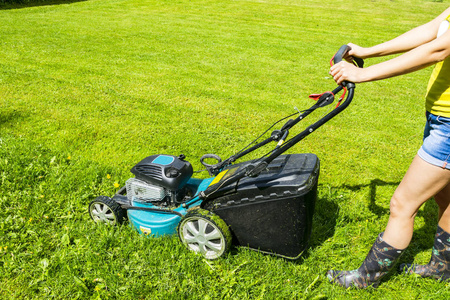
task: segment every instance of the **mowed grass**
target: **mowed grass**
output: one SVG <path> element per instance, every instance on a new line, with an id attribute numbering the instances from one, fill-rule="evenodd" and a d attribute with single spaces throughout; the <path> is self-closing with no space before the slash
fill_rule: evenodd
<path id="1" fill-rule="evenodd" d="M 424 111 L 423 99 L 430 68 L 398 78 L 358 85 L 354 101 L 348 109 L 292 149 L 292 153 L 313 152 L 321 159 L 321 172 L 310 249 L 300 261 L 292 262 L 240 248 L 223 259 L 209 262 L 183 248 L 176 237 L 148 238 L 139 235 L 126 225 L 115 228 L 94 225 L 88 217 L 87 206 L 97 195 L 111 195 L 130 177 L 133 164 L 152 154 L 185 154 L 196 170 L 202 169 L 198 159 L 205 153 L 215 153 L 224 158 L 235 153 L 279 118 L 313 105 L 307 95 L 333 89 L 335 85 L 328 75 L 329 60 L 341 45 L 350 42 L 368 46 L 387 40 L 431 19 L 449 6 L 448 1 L 318 1 L 314 0 L 258 1 L 211 1 L 96 0 L 25 7 L 4 6 L 0 11 L 0 297 L 8 299 L 41 298 L 194 299 L 350 299 L 449 299 L 450 284 L 393 274 L 377 289 L 345 290 L 328 283 L 324 274 L 329 268 L 352 269 L 359 266 L 377 235 L 384 229 L 389 214 L 389 200 L 421 143 Z M 401 261 L 427 263 L 437 220 L 437 207 L 430 201 L 418 212 L 414 239 Z M 307 119 L 318 118 L 328 111 L 328 106 Z M 381 59 L 371 59 L 366 64 L 374 64 Z"/>

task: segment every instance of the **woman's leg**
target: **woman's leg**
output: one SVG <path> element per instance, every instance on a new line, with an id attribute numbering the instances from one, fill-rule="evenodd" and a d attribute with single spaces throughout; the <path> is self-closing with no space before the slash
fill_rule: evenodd
<path id="1" fill-rule="evenodd" d="M 413 232 L 414 219 L 420 206 L 427 200 L 435 195 L 441 195 L 437 198 L 443 203 L 442 197 L 447 197 L 449 188 L 450 178 L 450 170 L 444 169 L 430 164 L 426 162 L 417 155 L 391 199 L 390 206 L 390 216 L 383 238 L 387 243 L 396 248 L 403 249 L 407 247 L 411 240 Z M 450 209 L 445 209 L 441 218 L 441 222 L 445 223 L 445 219 L 450 213 Z M 449 220 L 444 224 L 443 228 L 448 230 Z"/>

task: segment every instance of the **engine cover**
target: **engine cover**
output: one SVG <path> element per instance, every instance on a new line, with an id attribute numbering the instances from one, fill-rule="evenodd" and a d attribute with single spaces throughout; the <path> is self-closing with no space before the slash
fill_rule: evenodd
<path id="1" fill-rule="evenodd" d="M 178 157 L 170 155 L 154 155 L 146 158 L 141 161 L 132 168 L 131 171 L 136 177 L 138 179 L 154 185 L 161 186 L 171 191 L 176 191 L 182 188 L 191 177 L 193 173 L 193 169 L 190 163 L 184 160 L 183 154 Z"/>

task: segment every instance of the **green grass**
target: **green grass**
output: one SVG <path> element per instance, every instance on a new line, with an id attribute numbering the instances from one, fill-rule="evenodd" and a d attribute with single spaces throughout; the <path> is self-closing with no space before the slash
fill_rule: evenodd
<path id="1" fill-rule="evenodd" d="M 3 6 L 0 10 L 0 297 L 8 299 L 53 298 L 146 299 L 293 299 L 449 299 L 450 284 L 392 274 L 379 288 L 362 291 L 345 290 L 328 283 L 324 274 L 331 268 L 357 268 L 388 219 L 389 200 L 421 143 L 424 109 L 423 97 L 431 69 L 379 82 L 357 85 L 355 100 L 348 109 L 294 148 L 293 153 L 310 152 L 317 154 L 321 161 L 320 185 L 310 249 L 301 261 L 292 262 L 239 248 L 223 259 L 210 263 L 186 251 L 176 237 L 148 238 L 140 236 L 127 226 L 109 228 L 92 224 L 87 213 L 87 204 L 98 195 L 112 195 L 115 191 L 114 183 L 123 184 L 130 176 L 129 169 L 142 158 L 154 154 L 185 154 L 196 170 L 202 169 L 198 158 L 205 153 L 215 153 L 223 157 L 230 156 L 279 118 L 312 105 L 307 95 L 335 88 L 328 74 L 328 60 L 340 46 L 348 42 L 371 45 L 381 42 L 429 20 L 449 6 L 447 1 L 321 1 L 313 0 L 221 1 L 92 0 L 79 2 L 29 6 Z M 437 207 L 430 201 L 418 212 L 414 239 L 401 261 L 427 262 L 437 221 Z M 326 108 L 310 118 L 322 116 Z M 373 59 L 365 62 L 369 65 L 380 60 Z"/>

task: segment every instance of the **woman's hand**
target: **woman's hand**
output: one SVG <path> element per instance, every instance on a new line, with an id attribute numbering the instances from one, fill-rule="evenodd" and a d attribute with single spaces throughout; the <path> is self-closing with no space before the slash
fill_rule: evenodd
<path id="1" fill-rule="evenodd" d="M 332 66 L 330 70 L 329 74 L 332 75 L 334 80 L 340 85 L 344 81 L 348 81 L 356 83 L 361 81 L 358 80 L 359 68 L 356 67 L 353 62 L 353 57 L 364 58 L 366 53 L 366 48 L 361 47 L 355 44 L 349 43 L 348 45 L 350 48 L 345 57 L 342 57 L 348 62 L 342 61 Z"/>
<path id="2" fill-rule="evenodd" d="M 361 47 L 355 44 L 349 43 L 348 42 L 348 47 L 349 45 L 351 49 L 348 53 L 349 56 L 352 56 L 362 58 L 362 59 L 367 58 L 368 54 L 366 48 Z"/>
<path id="3" fill-rule="evenodd" d="M 341 85 L 343 81 L 346 81 L 356 83 L 362 82 L 362 78 L 361 76 L 364 69 L 359 68 L 352 64 L 344 61 L 342 61 L 332 66 L 329 73 L 331 75 L 338 85 Z"/>

